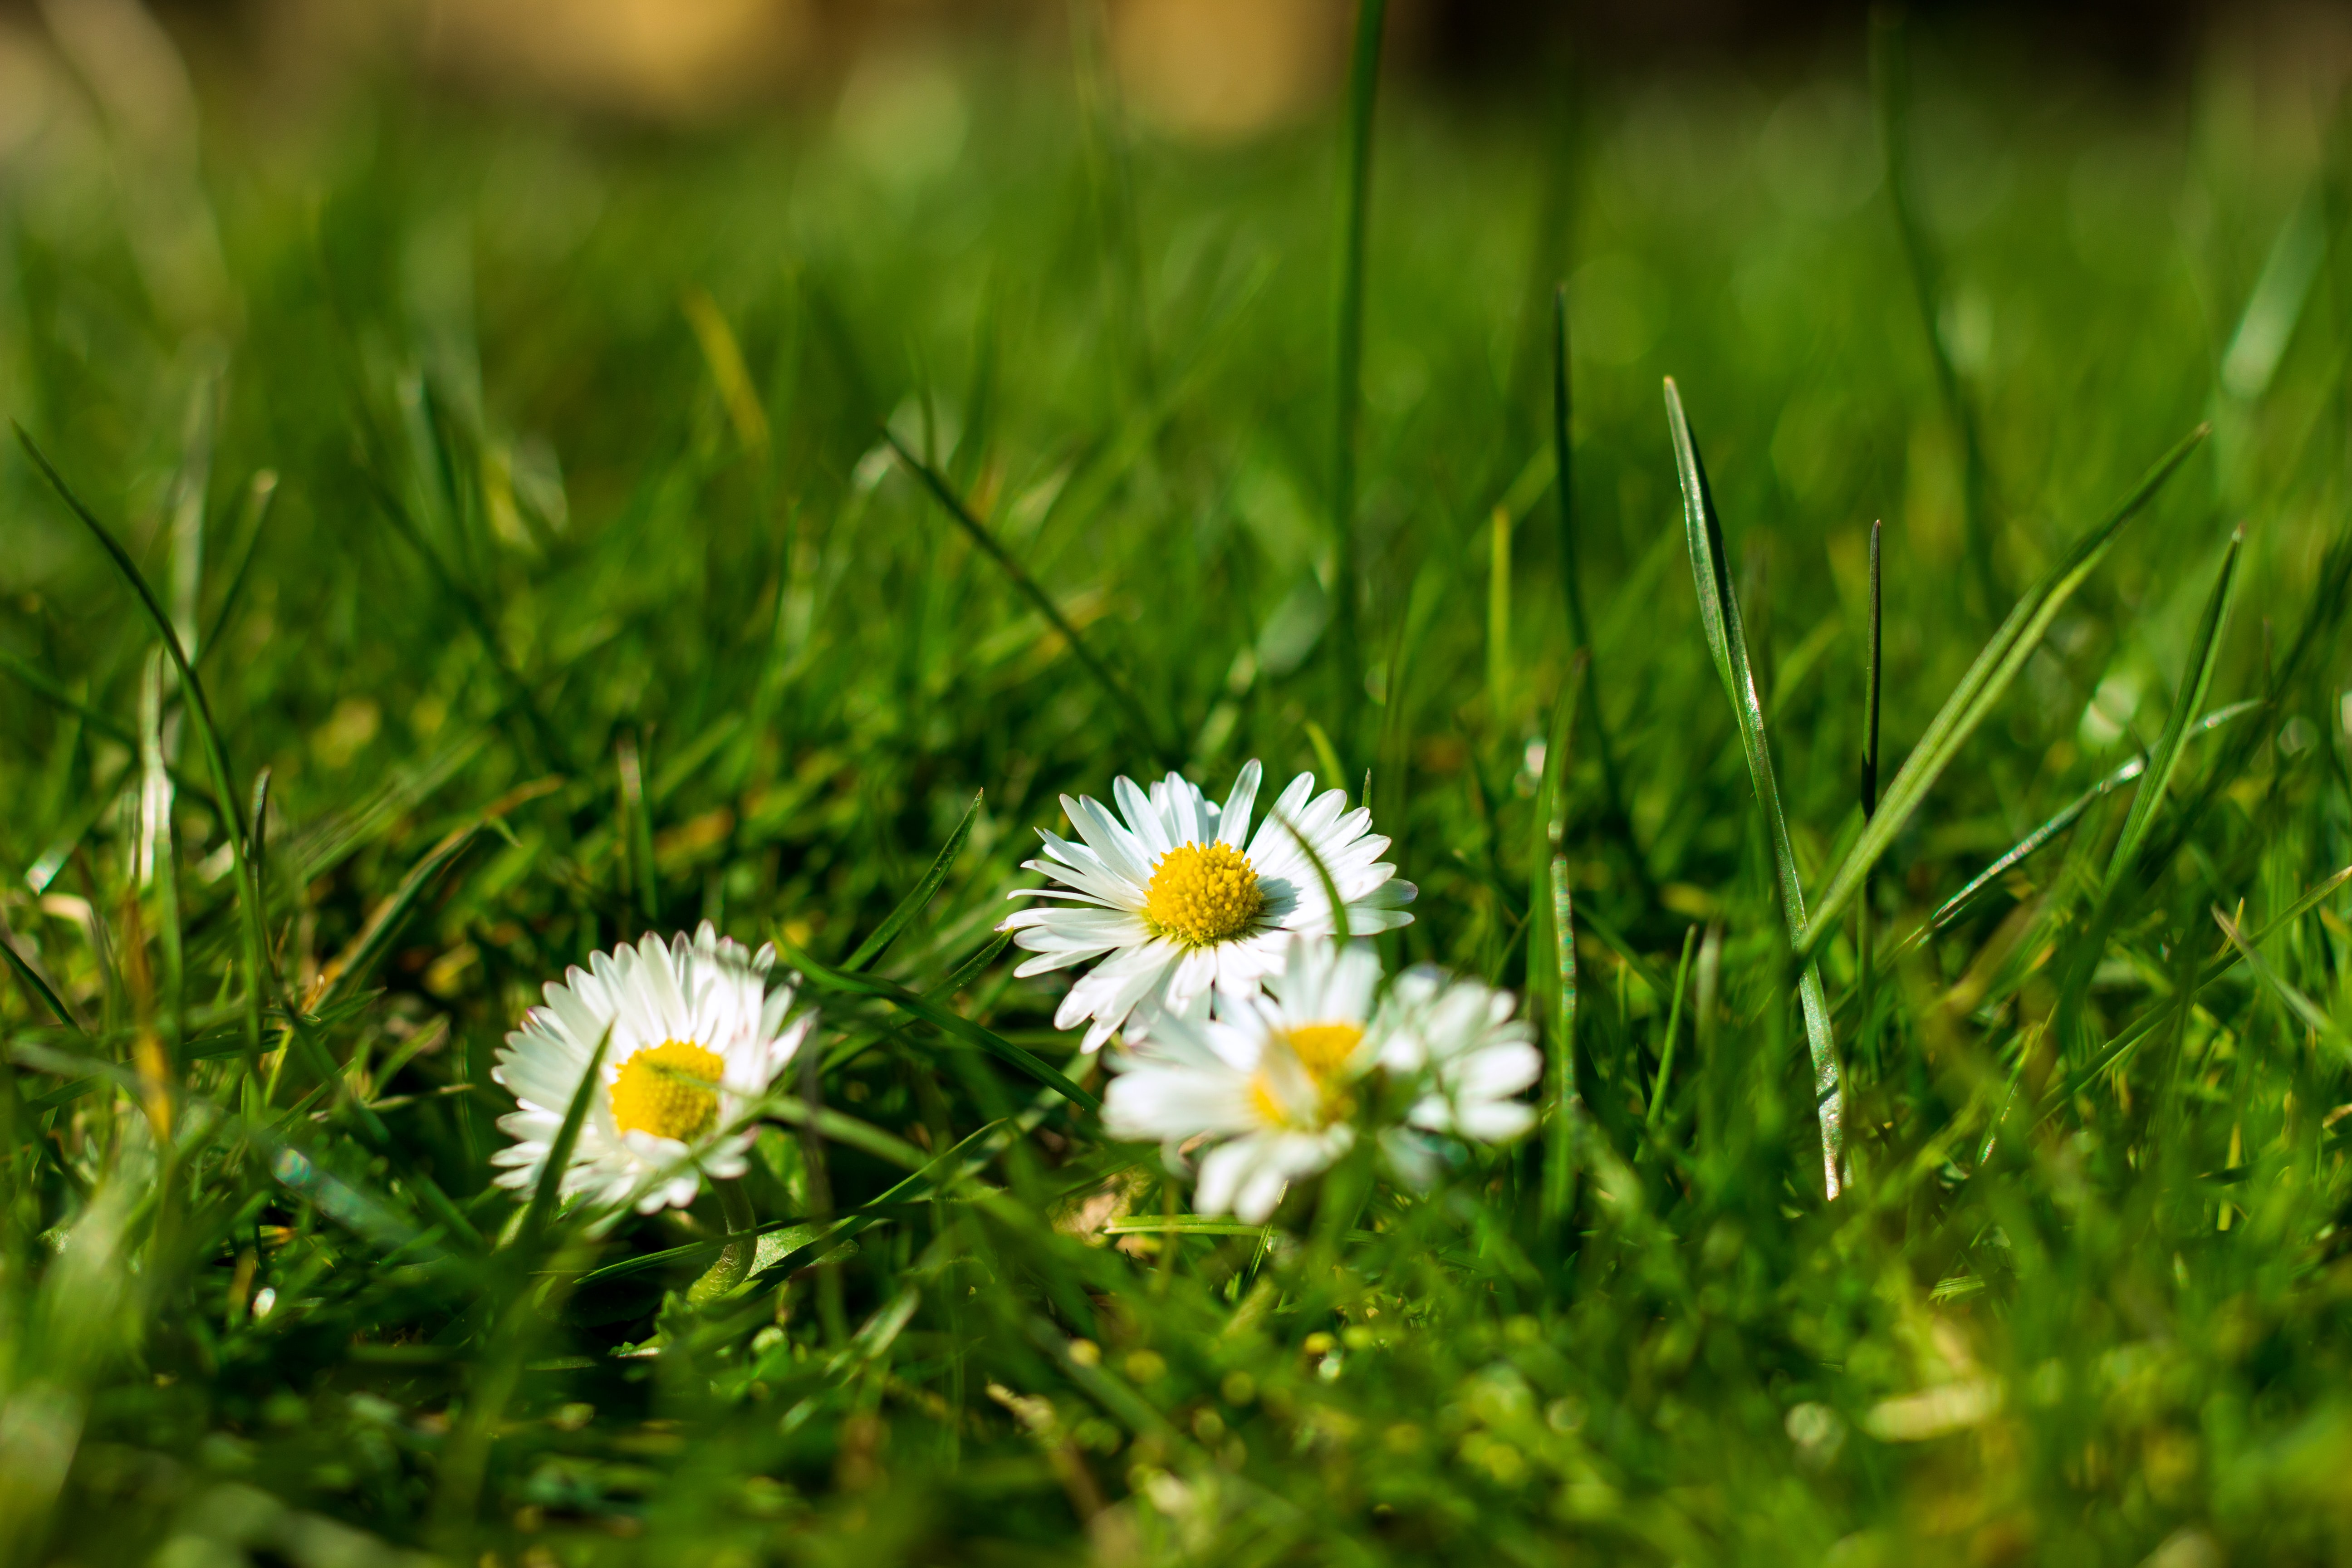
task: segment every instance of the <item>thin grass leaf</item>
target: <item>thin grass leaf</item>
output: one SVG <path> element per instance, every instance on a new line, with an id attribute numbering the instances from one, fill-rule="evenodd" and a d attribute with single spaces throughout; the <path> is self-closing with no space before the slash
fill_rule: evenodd
<path id="1" fill-rule="evenodd" d="M 1135 742 L 1164 762 L 1172 762 L 1179 748 L 1171 748 L 1128 688 L 1096 657 L 1061 610 L 975 515 L 961 498 L 938 471 L 909 449 L 887 425 L 881 434 L 899 459 L 1058 633 L 1082 666 L 1109 697 Z"/>
<path id="2" fill-rule="evenodd" d="M 131 556 L 66 483 L 21 424 L 11 422 L 18 440 L 42 475 L 101 546 L 140 600 L 180 676 L 212 774 L 216 809 L 240 798 L 230 761 L 205 689 L 182 645 L 171 619 Z M 242 833 L 235 820 L 224 816 L 223 826 L 239 879 L 248 983 L 247 1015 L 251 1050 L 258 1052 L 263 998 L 278 993 L 278 977 L 268 960 L 259 889 Z"/>
<path id="3" fill-rule="evenodd" d="M 1900 8 L 1886 6 L 1874 13 L 1870 42 L 1870 75 L 1880 138 L 1885 189 L 1906 259 L 1939 394 L 1961 445 L 1963 467 L 1962 531 L 1978 613 L 1988 618 L 2001 596 L 1993 555 L 1987 461 L 1976 411 L 1962 385 L 1942 328 L 1943 307 L 1936 264 L 1911 186 L 1909 134 L 1911 95 L 1904 20 Z"/>
<path id="4" fill-rule="evenodd" d="M 2101 1057 L 2050 1091 L 2042 1112 L 2046 1117 L 2065 1101 L 2090 1087 L 2099 1077 L 2117 1066 L 2161 1024 L 2181 1007 L 2193 1004 L 2199 993 L 2241 963 L 2240 951 L 2233 946 L 2202 966 L 2184 996 L 2177 996 L 2133 1019 Z M 2352 882 L 2352 866 L 2347 866 L 2318 883 L 2248 941 L 2256 948 L 2315 910 L 2338 889 Z"/>
<path id="5" fill-rule="evenodd" d="M 1360 546 L 1356 527 L 1359 436 L 1361 420 L 1363 321 L 1373 126 L 1387 0 L 1358 0 L 1348 82 L 1338 259 L 1333 444 L 1332 528 L 1335 545 L 1333 653 L 1342 745 L 1354 743 L 1356 713 L 1364 700 L 1359 595 L 1361 591 Z"/>
<path id="6" fill-rule="evenodd" d="M 362 930 L 322 973 L 322 984 L 310 1002 L 313 1014 L 346 999 L 387 950 L 418 900 L 479 833 L 515 809 L 562 788 L 562 779 L 550 776 L 528 783 L 509 792 L 471 820 L 449 833 L 413 866 L 391 896 L 373 912 Z"/>
<path id="7" fill-rule="evenodd" d="M 200 639 L 196 658 L 200 667 L 213 655 L 241 599 L 279 479 L 274 469 L 257 470 L 247 487 L 245 510 L 247 518 L 239 544 L 233 552 L 234 563 L 219 602 Z"/>
<path id="8" fill-rule="evenodd" d="M 534 1187 L 518 1235 L 522 1245 L 536 1248 L 555 1215 L 564 1178 L 591 1104 L 602 1088 L 600 1071 L 611 1041 L 612 1028 L 607 1025 L 582 1074 Z"/>
<path id="9" fill-rule="evenodd" d="M 0 956 L 4 956 L 22 984 L 68 1030 L 79 1037 L 86 1033 L 56 993 L 27 960 L 17 952 L 10 937 L 0 933 Z"/>
<path id="10" fill-rule="evenodd" d="M 1807 957 L 1801 936 L 1807 927 L 1804 898 L 1773 770 L 1769 736 L 1748 649 L 1737 595 L 1727 574 L 1721 527 L 1703 466 L 1672 377 L 1667 377 L 1664 394 L 1685 506 L 1686 537 L 1707 645 L 1735 712 L 1758 805 L 1763 813 L 1790 944 L 1803 963 L 1798 987 L 1805 1025 L 1822 1140 L 1826 1194 L 1834 1201 L 1842 1187 L 1843 1098 L 1832 1026 L 1818 966 Z"/>
<path id="11" fill-rule="evenodd" d="M 2166 727 L 2149 753 L 2147 765 L 2108 866 L 2102 896 L 2112 897 L 2132 868 L 2156 814 L 2164 801 L 2194 716 L 2201 709 L 2212 680 L 2220 642 L 2233 595 L 2244 533 L 2242 524 L 2234 530 L 2192 640 L 2190 656 Z"/>
<path id="12" fill-rule="evenodd" d="M 991 1031 L 883 978 L 835 971 L 780 938 L 777 945 L 790 963 L 822 990 L 877 997 L 963 1041 L 994 1056 L 1090 1111 L 1100 1114 L 1100 1101 L 1059 1071 Z"/>
<path id="13" fill-rule="evenodd" d="M 845 973 L 859 973 L 882 955 L 906 927 L 925 907 L 941 886 L 968 839 L 985 794 L 977 791 L 961 819 L 919 881 L 885 919 L 839 966 Z"/>
<path id="14" fill-rule="evenodd" d="M 2253 944 L 2218 904 L 2210 911 L 2220 929 L 2260 982 L 2276 996 L 2298 1021 L 2330 1044 L 2341 1062 L 2352 1063 L 2352 1037 L 2330 1016 L 2276 973 L 2259 953 Z"/>
<path id="15" fill-rule="evenodd" d="M 1590 651 L 1593 641 L 1582 591 L 1574 500 L 1571 431 L 1572 393 L 1572 359 L 1567 283 L 1556 284 L 1553 297 L 1551 459 L 1562 589 L 1573 645 Z M 1589 708 L 1611 824 L 1622 834 L 1637 868 L 1646 876 L 1648 868 L 1633 839 L 1632 826 L 1606 714 L 1599 697 L 1596 668 L 1588 658 L 1582 671 L 1584 705 Z"/>
<path id="16" fill-rule="evenodd" d="M 1578 983 L 1574 948 L 1574 921 L 1569 864 L 1564 846 L 1568 812 L 1567 779 L 1580 696 L 1589 667 L 1589 653 L 1580 647 L 1575 654 L 1555 706 L 1536 804 L 1529 905 L 1528 973 L 1548 1047 L 1541 1123 L 1546 1131 L 1540 1214 L 1547 1227 L 1563 1225 L 1573 1205 L 1579 1107 L 1574 1062 Z"/>
<path id="17" fill-rule="evenodd" d="M 1909 823 L 1931 788 L 2016 679 L 2062 607 L 2103 559 L 2123 525 L 2138 513 L 2209 433 L 2210 426 L 2200 425 L 2160 458 L 2138 484 L 2103 521 L 2080 536 L 2059 563 L 2017 603 L 1920 737 L 1882 799 L 1880 808 L 1827 881 L 1813 915 L 1794 943 L 1801 957 L 1811 954 L 1858 894 L 1864 879 Z"/>
<path id="18" fill-rule="evenodd" d="M 1906 951 L 1950 925 L 1988 888 L 2073 825 L 2091 805 L 2126 784 L 2143 775 L 2148 758 L 2143 753 L 2128 759 L 2013 846 L 1933 910 L 1926 924 L 1912 933 L 1903 945 Z M 2206 714 L 2192 730 L 2189 739 L 2209 731 L 2264 706 L 2262 700 L 2250 699 Z"/>

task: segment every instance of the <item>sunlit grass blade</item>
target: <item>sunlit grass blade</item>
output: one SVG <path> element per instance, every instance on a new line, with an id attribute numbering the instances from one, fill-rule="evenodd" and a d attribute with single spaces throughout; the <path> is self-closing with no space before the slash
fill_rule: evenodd
<path id="1" fill-rule="evenodd" d="M 565 1177 L 582 1130 L 596 1094 L 602 1090 L 601 1067 L 610 1045 L 612 1030 L 608 1026 L 593 1051 L 571 1099 L 535 1184 L 517 1235 L 520 1245 L 535 1249 L 543 1239 L 556 1212 Z"/>
<path id="2" fill-rule="evenodd" d="M 2138 513 L 2203 439 L 2210 427 L 2201 424 L 2167 453 L 2106 518 L 2082 535 L 2043 578 L 2019 601 L 1919 738 L 1881 800 L 1880 808 L 1825 884 L 1814 913 L 1794 943 L 1801 955 L 1811 955 L 1857 895 L 1864 879 L 1909 823 L 1932 787 L 2016 679 L 2063 605 L 2102 561 L 2122 526 Z"/>
<path id="3" fill-rule="evenodd" d="M 2102 1056 L 2052 1090 L 2042 1110 L 2045 1115 L 2121 1062 L 2178 1008 L 2193 1003 L 2199 993 L 2241 963 L 2241 950 L 2234 945 L 2202 966 L 2184 996 L 2177 996 L 2133 1019 L 2118 1035 Z M 2352 866 L 2347 866 L 2318 883 L 2247 941 L 2256 949 L 2278 932 L 2291 928 L 2352 880 Z"/>
<path id="4" fill-rule="evenodd" d="M 205 689 L 180 641 L 172 620 L 128 552 L 66 483 L 20 423 L 13 426 L 20 443 L 44 478 L 105 551 L 140 601 L 181 679 L 213 777 L 215 801 L 230 813 L 240 795 L 231 763 Z M 258 1051 L 261 1007 L 278 990 L 277 975 L 268 960 L 259 889 L 240 827 L 232 816 L 223 816 L 223 827 L 238 877 L 248 975 L 247 1018 L 251 1047 Z"/>
<path id="5" fill-rule="evenodd" d="M 2073 825 L 2091 805 L 2126 784 L 2142 776 L 2148 759 L 2138 754 L 2119 765 L 2011 847 L 1933 910 L 1926 922 L 1906 940 L 1906 948 L 1949 926 L 1986 889 Z M 2205 715 L 2191 731 L 2189 739 L 2220 727 L 2263 706 L 2258 698 L 2231 704 Z"/>
<path id="6" fill-rule="evenodd" d="M 985 793 L 976 792 L 969 806 L 922 877 L 868 937 L 839 965 L 844 973 L 857 973 L 882 954 L 907 926 L 927 905 L 941 886 L 968 839 Z"/>
<path id="7" fill-rule="evenodd" d="M 782 939 L 777 945 L 788 962 L 819 989 L 877 997 L 1005 1062 L 1080 1106 L 1099 1114 L 1099 1100 L 1056 1069 L 990 1030 L 884 978 L 842 972 L 825 965 Z"/>
<path id="8" fill-rule="evenodd" d="M 533 781 L 510 791 L 471 820 L 449 833 L 413 866 L 391 896 L 371 914 L 362 931 L 324 972 L 319 990 L 308 1006 L 315 1014 L 348 997 L 387 951 L 419 899 L 480 832 L 518 807 L 560 789 L 562 780 L 551 777 Z"/>
<path id="9" fill-rule="evenodd" d="M 2218 905 L 2211 910 L 2212 918 L 2253 974 L 2287 1009 L 2295 1019 L 2330 1045 L 2340 1062 L 2352 1063 L 2352 1037 L 2339 1023 L 2282 977 L 2263 959 L 2254 945 Z"/>
<path id="10" fill-rule="evenodd" d="M 1708 647 L 1736 715 L 1757 803 L 1763 813 L 1790 941 L 1804 960 L 1798 984 L 1822 1138 L 1826 1193 L 1833 1200 L 1842 1187 L 1843 1098 L 1830 1016 L 1819 973 L 1800 939 L 1806 922 L 1805 902 L 1773 768 L 1769 738 L 1737 598 L 1724 558 L 1723 534 L 1700 457 L 1672 377 L 1667 377 L 1664 393 L 1685 508 L 1687 543 Z"/>
<path id="11" fill-rule="evenodd" d="M 0 957 L 4 957 L 23 985 L 68 1030 L 79 1036 L 84 1032 L 69 1010 L 46 980 L 17 951 L 13 942 L 5 934 L 0 934 Z"/>
<path id="12" fill-rule="evenodd" d="M 1572 365 L 1567 283 L 1557 284 L 1553 295 L 1552 393 L 1550 447 L 1562 590 L 1574 645 L 1591 651 L 1592 639 L 1582 591 L 1572 479 L 1574 471 L 1571 437 Z M 1598 691 L 1596 668 L 1589 658 L 1583 668 L 1583 703 L 1588 707 L 1612 826 L 1623 836 L 1635 867 L 1646 877 L 1648 868 L 1634 843 L 1614 748 Z"/>
<path id="13" fill-rule="evenodd" d="M 1547 1227 L 1563 1224 L 1572 1205 L 1579 1101 L 1574 1060 L 1575 1023 L 1578 1001 L 1570 873 L 1564 845 L 1568 811 L 1567 781 L 1579 701 L 1590 656 L 1580 648 L 1573 657 L 1555 706 L 1536 804 L 1529 903 L 1528 968 L 1529 990 L 1548 1047 L 1542 1116 L 1545 1137 L 1541 1213 Z"/>
<path id="14" fill-rule="evenodd" d="M 1062 637 L 1075 658 L 1108 696 L 1130 731 L 1130 739 L 1164 761 L 1172 761 L 1175 753 L 1128 687 L 1103 664 L 1055 603 L 970 509 L 966 502 L 937 470 L 910 449 L 886 426 L 882 436 L 904 465 Z"/>
<path id="15" fill-rule="evenodd" d="M 1362 351 L 1373 125 L 1387 0 L 1358 0 L 1347 91 L 1338 258 L 1331 517 L 1336 558 L 1332 648 L 1341 745 L 1351 748 L 1356 743 L 1355 715 L 1364 700 L 1360 595 L 1363 589 L 1357 524 L 1359 444 L 1362 400 Z"/>
<path id="16" fill-rule="evenodd" d="M 2131 870 L 2156 814 L 2167 794 L 2193 719 L 2202 707 L 2212 681 L 2220 641 L 2233 595 L 2244 532 L 2242 525 L 2233 531 L 2219 573 L 2190 644 L 2190 652 L 2167 725 L 2148 754 L 2147 765 L 2109 862 L 2103 889 L 2110 898 Z"/>
<path id="17" fill-rule="evenodd" d="M 1934 258 L 1910 181 L 1910 64 L 1901 8 L 1885 5 L 1874 13 L 1870 44 L 1870 73 L 1881 146 L 1885 186 L 1903 250 L 1939 394 L 1962 450 L 1962 531 L 1976 612 L 1988 620 L 2002 597 L 1993 554 L 1988 465 L 1976 411 L 1962 384 L 1943 330 L 1943 301 Z"/>

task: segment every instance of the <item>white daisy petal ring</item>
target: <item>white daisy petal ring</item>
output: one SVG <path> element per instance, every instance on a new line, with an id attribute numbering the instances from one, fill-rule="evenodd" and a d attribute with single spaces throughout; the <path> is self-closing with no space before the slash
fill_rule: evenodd
<path id="1" fill-rule="evenodd" d="M 1175 773 L 1144 789 L 1122 775 L 1114 782 L 1117 813 L 1090 797 L 1061 799 L 1079 842 L 1042 832 L 1046 856 L 1024 864 L 1055 884 L 1013 894 L 1042 900 L 1000 924 L 1031 957 L 1015 973 L 1023 977 L 1099 961 L 1074 984 L 1055 1017 L 1057 1029 L 1088 1024 L 1082 1048 L 1094 1052 L 1142 1007 L 1146 1017 L 1184 1013 L 1212 988 L 1226 997 L 1245 997 L 1281 969 L 1294 935 L 1332 935 L 1338 928 L 1329 894 L 1335 889 L 1350 935 L 1365 935 L 1406 925 L 1415 889 L 1381 858 L 1391 840 L 1371 831 L 1368 809 L 1348 810 L 1340 789 L 1315 795 L 1312 773 L 1299 773 L 1250 834 L 1262 768 L 1255 760 L 1244 765 L 1223 806 L 1209 801 L 1198 786 Z"/>
<path id="2" fill-rule="evenodd" d="M 1231 1002 L 1223 1017 L 1158 1016 L 1147 1037 L 1116 1059 L 1119 1071 L 1105 1093 L 1105 1125 L 1115 1137 L 1160 1140 L 1171 1148 L 1199 1136 L 1214 1142 L 1201 1163 L 1194 1207 L 1202 1214 L 1233 1213 L 1248 1224 L 1262 1223 L 1277 1205 L 1289 1182 L 1328 1167 L 1353 1144 L 1354 1086 L 1379 1060 L 1378 1044 L 1367 1033 L 1381 970 L 1370 944 L 1352 943 L 1343 951 L 1328 940 L 1291 938 L 1285 972 L 1270 979 L 1266 994 Z"/>
<path id="3" fill-rule="evenodd" d="M 593 956 L 587 971 L 572 966 L 506 1039 L 491 1077 L 516 1096 L 519 1109 L 497 1123 L 515 1142 L 492 1156 L 500 1186 L 527 1191 L 536 1184 L 598 1044 L 609 1036 L 600 1068 L 601 1091 L 593 1095 L 561 1186 L 562 1196 L 604 1207 L 629 1202 L 644 1214 L 692 1202 L 704 1174 L 721 1179 L 742 1175 L 753 1132 L 742 1123 L 745 1112 L 794 1056 L 816 1021 L 813 1011 L 786 1021 L 795 995 L 790 984 L 768 989 L 772 948 L 751 952 L 705 921 L 690 938 L 681 931 L 667 943 L 655 936 Z"/>
<path id="4" fill-rule="evenodd" d="M 1534 1110 L 1517 1096 L 1538 1080 L 1545 1066 L 1529 1021 L 1513 1016 L 1516 1000 L 1510 994 L 1426 966 L 1416 966 L 1395 978 L 1373 1027 L 1381 1061 L 1393 1075 L 1425 1074 L 1426 1090 L 1407 1113 L 1412 1126 L 1481 1142 L 1501 1142 L 1525 1132 L 1534 1122 Z"/>

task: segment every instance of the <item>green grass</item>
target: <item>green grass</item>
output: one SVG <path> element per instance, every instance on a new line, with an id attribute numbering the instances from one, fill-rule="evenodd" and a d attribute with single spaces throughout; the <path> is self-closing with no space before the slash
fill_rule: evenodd
<path id="1" fill-rule="evenodd" d="M 2328 1563 L 2352 1552 L 2352 1270 L 2339 1229 L 2352 1058 L 2347 746 L 2344 146 L 2215 78 L 2179 102 L 2135 105 L 2000 60 L 1920 49 L 1905 89 L 1880 34 L 1880 115 L 1910 146 L 1899 213 L 1878 173 L 1863 45 L 1821 73 L 1591 84 L 1570 117 L 1384 91 L 1372 120 L 1360 363 L 1345 351 L 1346 109 L 1245 150 L 1190 153 L 1082 116 L 1067 79 L 982 53 L 963 63 L 972 132 L 938 177 L 872 167 L 815 121 L 668 137 L 491 113 L 393 87 L 298 132 L 247 128 L 224 89 L 195 183 L 68 115 L 0 164 L 0 400 L 90 514 L 79 521 L 26 449 L 0 451 L 0 897 L 19 972 L 0 984 L 0 1557 L 28 1563 Z M 1352 1163 L 1294 1189 L 1271 1232 L 1191 1216 L 1155 1151 L 1099 1141 L 1100 1069 L 1049 1027 L 1059 983 L 1017 981 L 990 930 L 1059 795 L 1178 764 L 1218 795 L 1249 756 L 1363 789 L 1420 902 L 1384 952 L 1529 988 L 1552 1055 L 1544 1130 L 1407 1193 Z M 771 1241 L 744 1288 L 689 1294 L 730 1225 L 718 1205 L 597 1229 L 489 1186 L 495 1047 L 546 981 L 619 939 L 700 921 L 800 953 L 827 1025 L 746 1184 Z M 1864 827 L 1870 524 L 1884 517 L 1883 797 Z M 1715 507 L 1686 515 L 1660 381 L 1675 376 Z M 1827 1202 L 1811 1036 L 1842 1097 L 1846 1190 Z M 1573 420 L 1554 451 L 1552 289 L 1567 277 Z M 2142 509 L 2099 532 L 2186 431 L 2211 424 Z M 2032 855 L 1944 908 L 2004 851 L 2056 821 Z"/>

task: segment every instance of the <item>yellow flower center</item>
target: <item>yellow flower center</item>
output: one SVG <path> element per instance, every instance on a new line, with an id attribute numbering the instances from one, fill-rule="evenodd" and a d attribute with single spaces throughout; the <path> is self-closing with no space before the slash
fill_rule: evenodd
<path id="1" fill-rule="evenodd" d="M 1144 916 L 1154 930 L 1193 947 L 1225 942 L 1245 931 L 1265 908 L 1265 898 L 1246 856 L 1223 842 L 1179 845 L 1160 858 L 1148 888 Z"/>
<path id="2" fill-rule="evenodd" d="M 671 1040 L 638 1050 L 624 1062 L 610 1092 L 613 1119 L 620 1131 L 642 1131 L 657 1137 L 689 1142 L 710 1131 L 718 1119 L 719 1102 L 717 1088 L 723 1075 L 723 1058 L 688 1041 Z"/>
<path id="3" fill-rule="evenodd" d="M 1268 1123 L 1284 1126 L 1312 1126 L 1345 1119 L 1354 1114 L 1354 1102 L 1345 1092 L 1339 1075 L 1354 1055 L 1363 1037 L 1363 1028 L 1355 1023 L 1300 1025 L 1284 1032 L 1281 1037 L 1318 1090 L 1317 1113 L 1302 1118 L 1276 1093 L 1267 1070 L 1262 1067 L 1252 1077 L 1250 1087 L 1253 1108 Z"/>
<path id="4" fill-rule="evenodd" d="M 1287 1039 L 1291 1048 L 1318 1084 L 1328 1084 L 1335 1073 L 1349 1060 L 1363 1039 L 1363 1028 L 1357 1024 L 1344 1022 L 1299 1026 L 1287 1031 Z"/>

